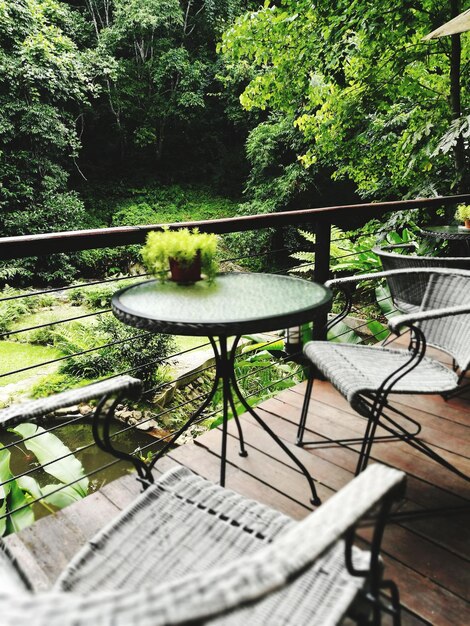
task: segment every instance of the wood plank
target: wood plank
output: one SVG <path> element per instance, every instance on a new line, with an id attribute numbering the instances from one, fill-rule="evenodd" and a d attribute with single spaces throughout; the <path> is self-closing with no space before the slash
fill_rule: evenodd
<path id="1" fill-rule="evenodd" d="M 446 421 L 449 421 L 469 427 L 470 425 L 470 417 L 468 413 L 468 399 L 458 397 L 446 400 L 439 395 L 433 394 L 425 394 L 403 395 L 395 394 L 394 399 L 395 404 L 405 407 L 412 406 L 425 412 L 437 416 Z M 338 407 L 348 411 L 354 413 L 346 399 L 326 381 L 315 380 L 314 385 L 323 402 L 331 403 Z M 280 393 L 276 397 L 282 400 L 289 392 L 304 396 L 306 387 L 305 381 Z"/>
<path id="2" fill-rule="evenodd" d="M 384 560 L 388 577 L 399 584 L 400 602 L 412 613 L 434 626 L 463 626 L 468 623 L 468 603 L 419 573 L 404 566 L 400 563 L 384 555 Z"/>
<path id="3" fill-rule="evenodd" d="M 396 441 L 391 443 L 376 442 L 372 449 L 372 458 L 379 460 L 430 482 L 435 483 L 451 491 L 460 490 L 462 497 L 470 497 L 470 486 L 468 482 L 442 467 L 418 451 L 411 448 L 408 444 Z M 319 434 L 334 439 L 357 437 L 362 437 L 365 426 L 365 421 L 355 413 L 349 413 L 332 405 L 326 404 L 317 400 L 313 400 L 309 412 L 307 427 L 310 432 Z M 283 407 L 278 406 L 279 397 L 269 399 L 263 405 L 264 409 L 298 424 L 302 399 L 297 395 L 290 396 L 284 395 Z M 457 466 L 462 471 L 470 472 L 470 459 L 439 449 L 439 453 Z M 358 449 L 360 445 L 351 445 L 351 449 Z M 310 435 L 306 435 L 304 440 L 308 440 Z M 439 439 L 443 440 L 443 435 L 439 435 Z"/>
<path id="4" fill-rule="evenodd" d="M 226 486 L 248 497 L 256 500 L 274 508 L 295 519 L 301 519 L 310 511 L 307 507 L 256 479 L 229 462 L 227 466 L 227 475 Z M 211 453 L 209 449 L 195 443 L 188 443 L 169 454 L 172 459 L 184 465 L 207 479 L 218 482 L 220 470 L 220 461 L 219 457 Z"/>
<path id="5" fill-rule="evenodd" d="M 397 401 L 398 396 L 394 396 L 394 406 L 420 423 L 422 428 L 420 436 L 423 440 L 440 448 L 467 457 L 467 443 L 470 436 L 470 430 L 469 425 L 443 418 L 441 415 L 420 409 L 418 405 L 421 399 L 421 406 L 424 396 L 413 395 L 412 400 L 412 405 Z M 340 405 L 345 412 L 355 417 L 359 416 L 337 391 L 324 381 L 315 381 L 312 397 L 314 401 L 316 394 L 320 398 L 319 402 L 336 408 Z M 293 391 L 289 394 L 284 392 L 275 398 L 278 400 L 283 401 L 299 408 L 299 416 L 304 396 Z M 442 401 L 441 396 L 427 396 L 425 406 L 428 410 L 430 406 L 437 398 Z M 398 422 L 403 420 L 396 415 Z M 459 415 L 464 414 L 460 409 Z M 319 386 L 318 394 L 315 393 Z M 410 429 L 414 429 L 410 423 Z M 335 397 L 336 393 L 339 397 Z"/>
<path id="6" fill-rule="evenodd" d="M 429 517 L 401 523 L 402 525 L 435 542 L 458 555 L 467 555 L 470 549 L 470 511 L 451 517 L 433 514 Z M 305 463 L 315 480 L 336 491 L 352 479 L 355 466 L 355 458 L 348 458 L 346 464 L 343 459 L 347 455 L 352 456 L 347 450 L 337 448 L 326 451 L 319 449 L 309 452 L 301 448 L 290 446 L 294 453 L 298 454 L 301 461 Z M 444 492 L 433 485 L 429 485 L 430 494 L 423 500 L 421 493 L 422 481 L 408 477 L 407 500 L 400 508 L 400 512 L 424 511 L 442 506 L 444 508 L 460 506 L 462 501 Z M 263 450 L 267 454 L 273 455 L 281 461 L 285 456 L 285 462 L 292 468 L 293 463 L 260 428 L 251 416 L 244 414 L 242 418 L 243 431 L 249 445 Z M 284 420 L 278 420 L 277 425 L 273 419 L 270 424 L 287 443 L 295 440 L 296 426 Z M 336 461 L 338 451 L 343 461 L 340 468 L 332 462 L 322 465 L 324 460 L 320 454 Z M 229 422 L 229 433 L 236 438 L 237 432 L 234 423 Z M 305 454 L 309 454 L 316 459 L 314 467 L 306 461 Z M 269 416 L 259 408 L 260 413 L 268 422 Z M 256 427 L 261 434 L 255 433 Z"/>
<path id="7" fill-rule="evenodd" d="M 470 585 L 466 559 L 470 535 L 470 513 L 408 520 L 388 525 L 384 537 L 384 558 L 387 576 L 399 584 L 404 611 L 403 626 L 421 626 L 425 624 L 462 625 L 467 622 L 468 608 L 465 598 Z M 47 589 L 67 561 L 89 536 L 131 502 L 140 493 L 140 485 L 132 474 L 104 486 L 99 492 L 50 517 L 44 519 L 18 534 L 5 538 L 8 544 L 33 577 L 38 589 Z M 298 520 L 310 513 L 308 484 L 293 462 L 276 444 L 250 415 L 243 415 L 242 421 L 249 457 L 238 457 L 237 433 L 233 422 L 229 422 L 227 481 L 228 487 L 275 508 Z M 302 449 L 295 445 L 296 432 L 305 385 L 298 385 L 265 402 L 257 410 L 267 423 L 306 466 L 316 480 L 322 499 L 326 500 L 352 478 L 357 459 L 357 446 Z M 376 443 L 373 448 L 373 459 L 406 469 L 408 476 L 407 496 L 399 512 L 415 511 L 435 514 L 431 509 L 462 505 L 469 485 L 403 443 Z M 401 402 L 410 404 L 413 414 L 426 421 L 426 433 L 432 444 L 466 467 L 469 462 L 467 429 L 462 426 L 468 423 L 470 398 L 464 396 L 447 402 L 437 396 L 399 398 Z M 328 383 L 317 381 L 308 422 L 309 433 L 321 439 L 362 436 L 365 423 Z M 214 430 L 201 436 L 197 441 L 176 448 L 155 467 L 156 476 L 178 462 L 215 482 L 219 480 L 221 432 Z M 360 536 L 370 540 L 370 529 L 360 529 Z M 383 626 L 391 623 L 386 618 Z"/>

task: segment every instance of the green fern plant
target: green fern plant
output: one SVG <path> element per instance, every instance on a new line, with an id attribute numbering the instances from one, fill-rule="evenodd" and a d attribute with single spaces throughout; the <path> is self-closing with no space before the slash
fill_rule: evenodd
<path id="1" fill-rule="evenodd" d="M 331 232 L 330 259 L 330 266 L 333 271 L 347 271 L 357 273 L 366 273 L 381 270 L 380 258 L 370 250 L 375 244 L 376 240 L 374 236 L 370 235 L 361 236 L 356 241 L 352 241 L 340 228 L 332 225 Z M 301 251 L 291 255 L 292 258 L 302 261 L 302 265 L 294 267 L 291 271 L 297 273 L 303 274 L 312 272 L 315 262 L 315 252 Z M 315 234 L 304 230 L 299 230 L 300 235 L 310 243 L 315 245 Z"/>
<path id="2" fill-rule="evenodd" d="M 455 216 L 459 221 L 463 222 L 470 221 L 470 205 L 462 204 L 461 204 L 457 206 L 457 210 L 455 214 Z"/>
<path id="3" fill-rule="evenodd" d="M 218 265 L 216 259 L 218 240 L 216 234 L 200 233 L 197 228 L 190 230 L 186 228 L 175 230 L 166 228 L 161 231 L 153 231 L 148 234 L 146 243 L 142 250 L 142 258 L 147 269 L 162 280 L 168 279 L 169 259 L 173 259 L 184 267 L 189 267 L 199 253 L 202 271 L 209 280 L 213 279 L 217 271 Z"/>

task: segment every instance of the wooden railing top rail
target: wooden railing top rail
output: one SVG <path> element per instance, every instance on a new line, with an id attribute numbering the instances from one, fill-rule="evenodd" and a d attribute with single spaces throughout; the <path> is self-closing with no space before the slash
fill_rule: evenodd
<path id="1" fill-rule="evenodd" d="M 274 213 L 199 221 L 166 224 L 169 228 L 197 227 L 202 231 L 220 234 L 296 224 L 327 222 L 348 217 L 359 217 L 370 218 L 395 210 L 419 208 L 430 208 L 470 202 L 470 194 L 461 195 L 375 203 L 364 203 L 288 211 Z M 0 260 L 7 260 L 47 254 L 144 243 L 148 232 L 162 228 L 165 224 L 151 224 L 153 225 L 130 226 L 74 231 L 68 231 L 0 238 Z"/>

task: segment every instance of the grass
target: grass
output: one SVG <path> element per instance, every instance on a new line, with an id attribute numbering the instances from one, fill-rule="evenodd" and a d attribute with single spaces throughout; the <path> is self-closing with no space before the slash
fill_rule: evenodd
<path id="1" fill-rule="evenodd" d="M 205 350 L 211 347 L 205 344 L 208 344 L 208 339 L 205 337 L 179 336 L 175 336 L 176 352 L 180 352 L 194 348 L 197 348 L 203 346 Z"/>
<path id="2" fill-rule="evenodd" d="M 0 360 L 1 364 L 0 371 L 0 376 L 8 372 L 43 363 L 63 356 L 62 352 L 56 348 L 29 344 L 23 344 L 16 342 L 0 341 Z M 24 380 L 28 377 L 28 372 L 17 372 L 19 373 L 6 376 L 0 378 L 0 385 L 5 385 L 15 383 Z M 35 370 L 31 370 L 31 373 L 41 373 L 40 367 Z"/>
<path id="3" fill-rule="evenodd" d="M 24 328 L 30 328 L 41 325 L 90 313 L 90 309 L 82 306 L 71 306 L 70 304 L 62 303 L 58 306 L 40 310 L 22 317 L 11 326 L 11 330 L 20 330 Z M 31 335 L 34 335 L 35 330 L 17 334 L 14 337 L 16 341 L 26 342 L 31 340 Z M 54 327 L 50 327 L 50 330 L 53 331 Z"/>

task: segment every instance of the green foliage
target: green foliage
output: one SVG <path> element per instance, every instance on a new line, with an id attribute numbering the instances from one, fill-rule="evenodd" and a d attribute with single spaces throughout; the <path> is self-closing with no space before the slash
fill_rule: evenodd
<path id="1" fill-rule="evenodd" d="M 41 498 L 40 502 L 44 505 L 52 505 L 59 509 L 81 499 L 87 495 L 88 489 L 88 480 L 84 475 L 83 466 L 57 436 L 46 431 L 42 427 L 32 424 L 25 423 L 16 426 L 10 430 L 24 439 L 28 439 L 22 443 L 26 449 L 33 454 L 39 464 L 45 466 L 43 470 L 58 481 L 42 485 L 33 476 L 28 475 L 15 478 L 10 469 L 10 451 L 0 446 L 0 480 L 3 484 L 0 488 L 0 515 L 8 515 L 0 521 L 0 536 L 19 531 L 34 522 L 34 513 L 31 505 L 32 501 Z"/>
<path id="2" fill-rule="evenodd" d="M 211 190 L 200 187 L 189 187 L 178 185 L 147 184 L 141 187 L 130 187 L 122 190 L 122 196 L 118 201 L 114 201 L 107 209 L 112 214 L 111 225 L 118 226 L 161 224 L 175 222 L 215 219 L 222 216 L 227 217 L 234 215 L 237 209 L 237 204 L 230 199 L 216 195 Z"/>
<path id="3" fill-rule="evenodd" d="M 218 237 L 210 233 L 200 233 L 198 229 L 189 230 L 188 227 L 176 230 L 165 229 L 161 231 L 154 231 L 149 233 L 145 245 L 142 250 L 142 258 L 148 270 L 163 280 L 167 279 L 169 264 L 169 259 L 173 259 L 185 267 L 189 266 L 200 253 L 202 269 L 209 279 L 213 279 L 217 271 L 216 255 L 218 242 Z"/>
<path id="4" fill-rule="evenodd" d="M 19 234 L 61 229 L 79 225 L 83 216 L 83 205 L 76 195 L 66 190 L 67 164 L 77 157 L 80 143 L 75 121 L 87 105 L 99 92 L 98 80 L 107 70 L 106 59 L 99 59 L 91 50 L 79 49 L 76 42 L 82 25 L 75 11 L 66 4 L 57 0 L 1 0 L 0 5 L 0 221 L 3 234 Z"/>
<path id="5" fill-rule="evenodd" d="M 95 381 L 95 380 L 79 378 L 62 373 L 53 373 L 42 378 L 30 389 L 30 394 L 32 398 L 36 398 L 47 397 L 53 394 L 79 387 L 84 386 Z"/>
<path id="6" fill-rule="evenodd" d="M 31 298 L 16 297 L 22 295 L 19 291 L 7 286 L 1 293 L 0 308 L 0 332 L 3 333 L 11 329 L 12 325 L 23 315 L 30 313 L 33 309 L 34 304 Z"/>
<path id="7" fill-rule="evenodd" d="M 461 204 L 459 205 L 458 205 L 455 217 L 459 220 L 462 221 L 470 220 L 470 205 Z"/>
<path id="8" fill-rule="evenodd" d="M 297 155 L 307 168 L 332 167 L 335 179 L 353 179 L 362 196 L 376 199 L 445 193 L 468 183 L 468 116 L 454 113 L 449 106 L 451 47 L 450 38 L 424 43 L 421 37 L 447 18 L 439 0 L 428 0 L 420 6 L 405 1 L 387 0 L 379 4 L 341 1 L 333 3 L 322 0 L 314 4 L 306 0 L 284 0 L 280 3 L 266 2 L 262 8 L 242 16 L 225 32 L 221 46 L 228 79 L 245 67 L 251 68 L 239 101 L 246 108 L 273 111 L 295 119 L 295 125 L 303 134 L 309 146 Z M 462 65 L 460 77 L 461 89 L 461 111 L 467 111 L 469 103 L 468 74 Z M 464 35 L 461 39 L 463 60 L 468 56 L 470 42 Z"/>
<path id="9" fill-rule="evenodd" d="M 119 281 L 119 283 L 112 282 L 108 284 L 101 284 L 88 286 L 85 284 L 79 288 L 70 290 L 68 297 L 74 305 L 81 305 L 93 310 L 106 309 L 110 308 L 112 297 L 118 288 L 123 288 L 133 283 L 134 279 L 125 280 Z"/>
<path id="10" fill-rule="evenodd" d="M 106 3 L 87 2 L 91 20 L 94 25 L 96 46 L 101 53 L 114 61 L 117 70 L 106 84 L 106 93 L 122 150 L 131 156 L 138 154 L 160 170 L 164 165 L 164 155 L 169 143 L 178 147 L 178 141 L 186 143 L 193 124 L 202 124 L 210 128 L 213 98 L 208 93 L 213 86 L 217 69 L 215 42 L 226 20 L 239 11 L 243 2 L 236 0 L 211 1 L 201 4 L 177 0 L 114 0 L 112 12 Z M 188 149 L 197 153 L 197 147 L 187 142 Z M 205 137 L 200 133 L 200 143 L 205 144 Z M 220 118 L 220 108 L 215 117 Z"/>
<path id="11" fill-rule="evenodd" d="M 172 351 L 172 337 L 165 335 L 152 334 L 144 337 L 138 337 L 142 332 L 126 326 L 110 315 L 100 317 L 96 324 L 88 325 L 77 322 L 58 329 L 54 345 L 70 358 L 63 361 L 59 371 L 78 378 L 93 379 L 123 371 L 132 370 L 136 376 L 142 379 L 147 386 L 151 385 L 159 381 L 159 363 L 165 359 Z"/>
<path id="12" fill-rule="evenodd" d="M 330 263 L 330 268 L 334 272 L 366 273 L 381 270 L 381 263 L 379 257 L 370 250 L 376 243 L 376 236 L 367 234 L 361 235 L 353 241 L 339 228 L 333 226 L 331 230 Z M 302 261 L 302 265 L 293 268 L 292 271 L 303 274 L 312 272 L 315 264 L 315 256 L 314 252 L 303 251 L 294 253 L 291 256 L 296 259 Z M 313 245 L 315 242 L 315 234 L 304 230 L 299 230 L 300 235 Z"/>
<path id="13" fill-rule="evenodd" d="M 303 371 L 298 365 L 283 360 L 284 352 L 284 344 L 282 340 L 275 342 L 260 341 L 257 336 L 246 336 L 245 338 L 252 339 L 253 343 L 243 346 L 240 357 L 235 361 L 235 373 L 240 388 L 250 406 L 254 406 L 286 389 L 299 383 L 303 378 Z M 208 419 L 205 423 L 212 429 L 222 424 L 222 415 Z M 222 393 L 220 389 L 214 397 L 213 406 L 221 409 Z M 237 413 L 241 414 L 246 410 L 241 403 L 237 402 L 236 407 Z M 228 416 L 232 416 L 231 410 Z"/>

